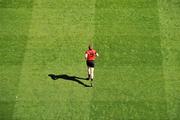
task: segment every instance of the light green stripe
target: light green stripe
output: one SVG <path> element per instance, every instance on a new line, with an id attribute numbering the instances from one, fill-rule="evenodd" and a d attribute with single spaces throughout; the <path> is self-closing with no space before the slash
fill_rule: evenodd
<path id="1" fill-rule="evenodd" d="M 163 68 L 165 83 L 166 94 L 167 104 L 167 113 L 169 117 L 170 120 L 180 119 L 179 113 L 180 107 L 179 101 L 180 95 L 179 97 L 179 92 L 180 80 L 179 82 L 180 77 L 179 72 L 180 72 L 179 65 L 179 50 L 180 50 L 179 46 L 180 44 L 179 39 L 180 35 L 179 28 L 180 25 L 178 21 L 180 21 L 179 14 L 178 15 L 179 10 L 178 3 L 176 0 L 168 1 L 158 0 L 159 6 L 160 25 L 162 46 L 163 58 Z"/>
<path id="2" fill-rule="evenodd" d="M 29 38 L 28 44 L 26 49 L 25 58 L 23 62 L 23 68 L 21 72 L 21 75 L 18 93 L 18 101 L 15 106 L 14 119 L 30 120 L 51 119 L 55 120 L 64 119 L 89 119 L 89 105 L 90 103 L 92 90 L 84 87 L 76 82 L 65 80 L 60 79 L 56 81 L 51 80 L 47 75 L 53 73 L 56 74 L 67 74 L 71 76 L 86 77 L 86 67 L 84 61 L 84 52 L 87 46 L 88 40 L 91 39 L 94 33 L 93 16 L 94 18 L 94 6 L 95 2 L 94 0 L 89 2 L 80 0 L 76 4 L 69 4 L 74 1 L 68 1 L 64 6 L 59 8 L 47 7 L 53 4 L 63 4 L 66 2 L 64 1 L 49 2 L 48 0 L 39 0 L 34 3 L 35 5 L 33 9 L 31 25 L 30 29 Z M 81 6 L 78 7 L 78 3 L 84 5 L 88 4 L 88 7 L 81 9 Z M 87 84 L 90 84 L 86 81 L 81 81 Z M 45 3 L 48 6 L 44 7 Z M 68 8 L 71 6 L 72 5 L 72 8 Z"/>

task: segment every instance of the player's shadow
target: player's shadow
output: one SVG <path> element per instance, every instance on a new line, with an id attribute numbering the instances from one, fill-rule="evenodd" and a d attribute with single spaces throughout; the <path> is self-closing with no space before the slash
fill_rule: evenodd
<path id="1" fill-rule="evenodd" d="M 79 80 L 88 80 L 85 78 L 83 78 L 75 76 L 70 76 L 66 74 L 57 75 L 53 74 L 50 74 L 47 76 L 51 77 L 52 80 L 56 80 L 60 79 L 72 81 L 76 82 L 84 86 L 85 87 L 91 87 L 91 86 L 86 84 Z"/>

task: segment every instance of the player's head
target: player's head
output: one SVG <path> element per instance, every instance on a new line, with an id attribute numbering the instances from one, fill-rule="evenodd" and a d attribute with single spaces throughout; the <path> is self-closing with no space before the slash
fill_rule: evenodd
<path id="1" fill-rule="evenodd" d="M 89 50 L 92 50 L 92 45 L 90 45 L 88 46 Z"/>

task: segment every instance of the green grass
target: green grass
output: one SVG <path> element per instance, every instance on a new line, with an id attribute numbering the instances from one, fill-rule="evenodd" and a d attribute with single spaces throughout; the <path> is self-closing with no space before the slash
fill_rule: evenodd
<path id="1" fill-rule="evenodd" d="M 180 94 L 179 96 L 180 88 L 180 56 L 179 40 L 180 34 L 180 19 L 179 15 L 180 11 L 180 2 L 176 0 L 167 1 L 159 0 L 60 0 L 0 0 L 0 77 L 0 120 L 71 120 L 137 120 L 180 120 Z M 86 77 L 86 66 L 84 58 L 84 53 L 91 39 L 93 41 L 94 47 L 100 55 L 96 62 L 94 87 L 90 88 L 82 85 L 75 81 L 59 79 L 55 81 L 51 80 L 48 74 L 66 74 L 70 76 Z M 83 83 L 89 85 L 89 81 L 79 80 Z"/>

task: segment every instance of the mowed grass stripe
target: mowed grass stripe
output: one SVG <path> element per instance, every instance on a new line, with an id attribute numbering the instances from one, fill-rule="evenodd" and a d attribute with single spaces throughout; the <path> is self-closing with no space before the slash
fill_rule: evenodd
<path id="1" fill-rule="evenodd" d="M 100 57 L 97 62 L 96 77 L 95 84 L 96 82 L 96 87 L 94 91 L 93 98 L 92 102 L 91 113 L 92 119 L 104 119 L 138 119 L 136 120 L 143 119 L 167 119 L 166 110 L 167 112 L 164 86 L 165 84 L 163 79 L 162 64 L 161 43 L 159 27 L 159 21 L 157 1 L 146 1 L 138 0 L 133 2 L 129 0 L 123 1 L 125 0 L 105 1 L 104 2 L 98 1 L 96 3 L 96 12 L 95 21 L 96 25 L 95 44 L 101 56 Z M 124 5 L 126 1 L 127 2 L 125 7 L 122 7 L 122 2 Z M 128 8 L 129 2 L 132 3 Z M 107 4 L 109 3 L 116 3 L 114 4 Z"/>
<path id="2" fill-rule="evenodd" d="M 162 47 L 162 51 L 164 59 L 163 62 L 163 72 L 166 85 L 165 83 L 165 85 L 167 104 L 167 109 L 168 119 L 172 119 L 176 120 L 180 119 L 179 110 L 180 112 L 180 104 L 179 100 L 180 96 L 179 94 L 180 88 L 179 90 L 180 84 L 180 82 L 179 77 L 180 79 L 179 70 L 180 72 L 179 65 L 180 65 L 179 58 L 179 50 L 180 41 L 179 43 L 180 31 L 179 33 L 180 23 L 178 22 L 180 19 L 179 14 L 180 8 L 179 4 L 180 5 L 179 1 L 175 0 L 171 1 L 162 1 L 160 0 L 158 1 L 159 5 L 159 14 L 161 26 L 160 28 L 161 32 L 161 36 L 162 42 L 161 41 Z"/>
<path id="3" fill-rule="evenodd" d="M 31 15 L 32 9 L 23 7 L 19 8 L 14 8 L 17 6 L 11 7 L 10 7 L 6 5 L 11 5 L 14 3 L 8 3 L 10 2 L 3 0 L 5 1 L 0 1 L 0 30 L 0 67 L 1 82 L 0 89 L 0 119 L 3 120 L 11 120 L 13 115 L 14 107 L 16 103 L 16 97 L 19 81 L 20 73 L 24 56 L 24 54 L 28 37 L 27 36 L 29 29 L 29 24 L 31 19 Z M 28 3 L 23 3 L 26 4 Z"/>
<path id="4" fill-rule="evenodd" d="M 32 119 L 36 120 L 43 119 L 89 119 L 89 112 L 90 108 L 89 106 L 91 99 L 91 89 L 86 88 L 80 84 L 69 80 L 65 80 L 61 79 L 54 81 L 48 77 L 48 74 L 66 74 L 71 76 L 86 77 L 86 71 L 84 59 L 84 52 L 86 49 L 89 39 L 91 39 L 94 33 L 93 18 L 94 10 L 89 8 L 83 10 L 77 7 L 73 7 L 72 1 L 56 1 L 56 4 L 64 4 L 64 2 L 68 2 L 65 6 L 61 8 L 48 8 L 50 7 L 45 8 L 44 5 L 49 5 L 49 1 L 39 0 L 34 3 L 35 5 L 33 11 L 28 43 L 24 61 L 23 66 L 19 87 L 18 94 L 18 101 L 16 105 L 14 115 L 14 119 Z M 87 3 L 92 9 L 94 5 L 94 1 L 91 1 Z M 87 1 L 79 1 L 85 5 L 86 5 Z M 90 84 L 86 81 L 81 81 L 86 84 Z M 73 9 L 69 9 L 71 4 Z"/>

